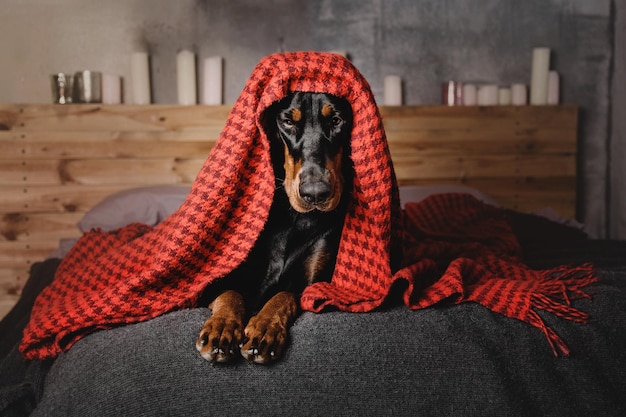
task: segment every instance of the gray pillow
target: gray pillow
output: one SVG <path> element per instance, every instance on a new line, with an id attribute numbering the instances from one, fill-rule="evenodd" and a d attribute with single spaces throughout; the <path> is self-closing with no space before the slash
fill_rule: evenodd
<path id="1" fill-rule="evenodd" d="M 131 223 L 138 222 L 154 226 L 178 209 L 190 191 L 190 185 L 163 185 L 138 188 L 131 189 L 114 194 L 106 198 L 88 211 L 78 224 L 79 228 L 83 233 L 99 227 L 105 231 L 117 229 Z"/>

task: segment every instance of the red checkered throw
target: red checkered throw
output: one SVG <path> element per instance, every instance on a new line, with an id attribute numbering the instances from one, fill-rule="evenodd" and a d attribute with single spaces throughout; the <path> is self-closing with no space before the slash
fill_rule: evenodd
<path id="1" fill-rule="evenodd" d="M 204 289 L 239 266 L 251 250 L 267 219 L 275 187 L 268 140 L 260 125 L 262 112 L 292 91 L 324 92 L 348 99 L 354 112 L 351 152 L 355 175 L 351 201 L 345 220 L 335 270 L 330 283 L 316 283 L 306 288 L 301 298 L 302 309 L 319 312 L 328 307 L 354 312 L 369 312 L 382 304 L 395 281 L 405 281 L 404 302 L 412 309 L 424 308 L 440 302 L 475 301 L 496 312 L 527 322 L 543 330 L 555 351 L 568 352 L 562 340 L 545 325 L 535 310 L 544 309 L 570 320 L 585 322 L 586 315 L 569 306 L 568 289 L 581 296 L 580 288 L 593 281 L 590 267 L 533 272 L 521 263 L 514 235 L 498 214 L 498 210 L 463 195 L 443 196 L 408 206 L 404 217 L 400 209 L 395 177 L 381 118 L 368 83 L 349 61 L 336 54 L 301 52 L 270 55 L 258 64 L 233 107 L 220 137 L 194 182 L 189 195 L 179 209 L 155 228 L 136 223 L 112 232 L 92 231 L 85 234 L 64 258 L 51 285 L 44 289 L 36 301 L 19 350 L 29 359 L 50 359 L 92 331 L 150 319 L 170 311 L 195 306 Z M 401 251 L 404 255 L 403 267 L 392 271 L 392 257 Z"/>

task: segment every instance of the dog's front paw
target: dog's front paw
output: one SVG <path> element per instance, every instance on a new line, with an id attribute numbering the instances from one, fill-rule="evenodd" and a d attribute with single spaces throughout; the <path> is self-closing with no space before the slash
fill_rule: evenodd
<path id="1" fill-rule="evenodd" d="M 251 318 L 244 331 L 245 338 L 240 350 L 242 356 L 250 362 L 261 364 L 268 364 L 278 359 L 282 354 L 287 343 L 288 327 L 286 323 L 280 317 L 272 316 L 267 317 L 260 314 Z"/>
<path id="2" fill-rule="evenodd" d="M 209 361 L 213 364 L 218 363 L 224 363 L 229 361 L 235 356 L 243 337 L 242 331 L 243 325 L 241 321 L 232 318 L 212 317 L 205 322 L 195 346 L 203 358 Z"/>

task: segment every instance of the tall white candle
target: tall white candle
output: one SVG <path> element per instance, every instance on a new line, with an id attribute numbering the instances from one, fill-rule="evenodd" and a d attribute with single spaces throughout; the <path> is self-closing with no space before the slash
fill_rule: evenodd
<path id="1" fill-rule="evenodd" d="M 467 106 L 473 106 L 477 104 L 477 90 L 475 85 L 473 84 L 464 84 L 463 87 L 463 104 Z"/>
<path id="2" fill-rule="evenodd" d="M 393 75 L 389 75 L 384 77 L 384 105 L 391 106 L 398 106 L 402 105 L 402 82 L 401 77 Z"/>
<path id="3" fill-rule="evenodd" d="M 119 76 L 106 73 L 102 73 L 102 103 L 107 104 L 117 104 L 121 103 L 121 80 Z"/>
<path id="4" fill-rule="evenodd" d="M 343 56 L 344 58 L 348 58 L 348 52 L 343 50 L 333 50 L 328 52 L 336 54 Z"/>
<path id="5" fill-rule="evenodd" d="M 177 81 L 178 103 L 182 105 L 192 105 L 197 104 L 196 75 L 195 54 L 188 50 L 182 50 L 177 55 Z"/>
<path id="6" fill-rule="evenodd" d="M 558 105 L 560 101 L 559 97 L 560 95 L 560 90 L 559 86 L 560 84 L 559 75 L 557 71 L 549 71 L 548 82 L 547 104 L 552 105 Z"/>
<path id="7" fill-rule="evenodd" d="M 131 90 L 132 102 L 135 104 L 150 104 L 151 100 L 150 81 L 149 57 L 147 52 L 136 52 L 131 55 Z"/>
<path id="8" fill-rule="evenodd" d="M 511 86 L 511 94 L 512 96 L 511 101 L 513 105 L 527 105 L 527 86 L 524 84 L 520 84 L 518 83 Z"/>
<path id="9" fill-rule="evenodd" d="M 541 47 L 541 48 L 533 48 L 532 61 L 530 103 L 533 105 L 545 105 L 547 101 L 548 75 L 550 62 L 550 48 Z"/>
<path id="10" fill-rule="evenodd" d="M 204 59 L 203 68 L 202 92 L 201 103 L 209 105 L 219 105 L 223 103 L 223 60 L 221 56 L 215 56 Z"/>

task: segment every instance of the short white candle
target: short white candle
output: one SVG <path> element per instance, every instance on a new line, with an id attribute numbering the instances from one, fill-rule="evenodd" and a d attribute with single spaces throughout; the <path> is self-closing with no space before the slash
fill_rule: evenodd
<path id="1" fill-rule="evenodd" d="M 328 52 L 336 54 L 343 56 L 344 58 L 348 58 L 348 52 L 343 50 L 333 50 Z"/>
<path id="2" fill-rule="evenodd" d="M 464 84 L 463 87 L 463 104 L 467 106 L 473 106 L 477 104 L 477 89 L 475 85 L 471 84 Z"/>
<path id="3" fill-rule="evenodd" d="M 478 92 L 478 105 L 498 105 L 498 85 L 484 85 L 479 87 Z"/>
<path id="4" fill-rule="evenodd" d="M 402 82 L 401 77 L 393 75 L 389 75 L 384 77 L 384 105 L 391 106 L 398 106 L 402 105 Z"/>
<path id="5" fill-rule="evenodd" d="M 106 73 L 102 73 L 102 103 L 107 104 L 121 104 L 121 80 L 119 76 Z"/>
<path id="6" fill-rule="evenodd" d="M 516 83 L 511 86 L 512 97 L 511 101 L 513 105 L 527 105 L 527 86 L 524 84 Z"/>
<path id="7" fill-rule="evenodd" d="M 498 104 L 501 105 L 510 105 L 511 103 L 511 90 L 508 88 L 499 88 L 498 93 Z"/>
<path id="8" fill-rule="evenodd" d="M 547 104 L 552 105 L 558 105 L 560 101 L 560 86 L 559 88 L 560 82 L 559 75 L 557 71 L 549 71 L 548 82 Z"/>
<path id="9" fill-rule="evenodd" d="M 177 55 L 177 81 L 178 103 L 182 105 L 192 105 L 197 104 L 196 75 L 195 54 L 188 50 L 182 50 Z"/>

